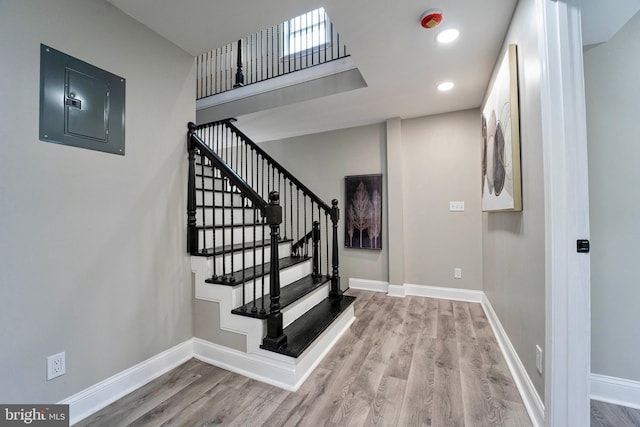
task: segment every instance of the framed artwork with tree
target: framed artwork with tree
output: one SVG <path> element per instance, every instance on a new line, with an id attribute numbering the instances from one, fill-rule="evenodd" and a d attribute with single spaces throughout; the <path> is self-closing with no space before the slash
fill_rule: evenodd
<path id="1" fill-rule="evenodd" d="M 345 211 L 344 215 L 345 221 L 345 247 L 352 248 L 382 250 L 382 174 L 370 174 L 366 175 L 345 176 Z"/>

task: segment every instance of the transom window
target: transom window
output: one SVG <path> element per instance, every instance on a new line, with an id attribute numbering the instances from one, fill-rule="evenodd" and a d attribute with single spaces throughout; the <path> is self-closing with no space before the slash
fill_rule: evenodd
<path id="1" fill-rule="evenodd" d="M 327 43 L 329 27 L 327 17 L 324 8 L 321 7 L 294 18 L 284 23 L 284 29 L 285 39 L 285 55 L 289 55 L 307 51 L 324 45 Z"/>

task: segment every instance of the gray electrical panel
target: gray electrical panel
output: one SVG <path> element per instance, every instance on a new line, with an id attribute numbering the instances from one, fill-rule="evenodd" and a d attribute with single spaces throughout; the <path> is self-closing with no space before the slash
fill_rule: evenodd
<path id="1" fill-rule="evenodd" d="M 58 51 L 45 45 L 41 45 L 40 96 L 40 140 L 50 142 L 123 155 L 125 154 L 125 79 Z"/>

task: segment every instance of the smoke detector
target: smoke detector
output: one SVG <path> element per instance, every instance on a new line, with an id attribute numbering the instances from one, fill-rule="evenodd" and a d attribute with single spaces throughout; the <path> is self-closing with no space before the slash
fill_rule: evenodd
<path id="1" fill-rule="evenodd" d="M 442 10 L 438 9 L 429 9 L 422 14 L 420 21 L 422 27 L 426 29 L 432 29 L 438 26 L 442 22 L 443 18 L 443 14 Z"/>

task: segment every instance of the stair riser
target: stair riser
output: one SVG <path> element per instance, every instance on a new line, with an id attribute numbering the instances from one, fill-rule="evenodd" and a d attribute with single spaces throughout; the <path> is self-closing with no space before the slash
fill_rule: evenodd
<path id="1" fill-rule="evenodd" d="M 204 176 L 207 177 L 212 177 L 213 175 L 213 171 L 211 167 L 209 166 L 205 166 L 204 169 Z M 197 161 L 196 164 L 196 173 L 197 175 L 201 175 L 203 174 L 203 170 L 202 169 L 199 161 Z M 196 177 L 200 179 L 200 176 Z"/>
<path id="2" fill-rule="evenodd" d="M 282 288 L 303 277 L 311 273 L 311 262 L 307 261 L 290 267 L 281 271 L 280 278 L 280 284 Z M 243 287 L 241 286 L 236 286 L 233 291 L 233 296 L 232 307 L 238 307 L 243 305 L 242 295 Z M 244 288 L 245 294 L 245 304 L 254 300 L 253 285 L 253 279 L 247 282 Z M 256 293 L 258 298 L 262 297 L 262 278 L 256 278 Z M 268 274 L 265 277 L 264 284 L 265 294 L 269 294 L 270 280 Z M 264 304 L 269 304 L 266 300 Z"/>
<path id="3" fill-rule="evenodd" d="M 242 242 L 243 232 L 244 230 L 244 238 L 247 243 L 254 241 L 254 226 L 248 226 L 246 227 L 239 227 L 220 229 L 215 230 L 215 246 L 218 247 L 223 245 L 223 234 L 224 236 L 224 244 L 229 246 L 232 242 L 232 234 L 233 236 L 233 243 L 237 244 Z M 214 247 L 214 242 L 213 238 L 214 234 L 214 229 L 210 229 L 206 230 L 199 230 L 199 250 L 207 247 Z M 268 226 L 255 226 L 256 240 L 261 241 L 263 240 L 263 227 L 265 240 L 269 239 L 270 234 L 270 230 Z M 206 237 L 206 246 L 205 245 L 205 241 L 204 237 Z"/>
<path id="4" fill-rule="evenodd" d="M 213 275 L 213 266 L 215 262 L 216 273 L 220 275 L 224 271 L 228 273 L 243 268 L 251 268 L 254 264 L 254 258 L 253 249 L 247 247 L 244 254 L 244 266 L 242 262 L 243 256 L 242 251 L 233 252 L 233 257 L 231 253 L 224 255 L 218 255 L 210 259 L 208 263 L 211 275 Z M 279 244 L 279 258 L 289 257 L 291 250 L 291 243 L 289 242 Z M 255 251 L 255 255 L 256 265 L 261 265 L 263 261 L 262 255 L 264 247 L 258 247 Z M 264 251 L 264 261 L 269 263 L 271 251 L 268 245 Z M 231 261 L 233 258 L 233 270 L 231 267 Z M 223 261 L 226 269 L 227 270 L 223 270 Z"/>
<path id="5" fill-rule="evenodd" d="M 316 305 L 329 296 L 330 282 L 328 282 L 294 303 L 286 307 L 283 311 L 283 327 L 286 327 L 303 315 L 309 310 Z"/>
<path id="6" fill-rule="evenodd" d="M 226 191 L 230 191 L 232 187 L 221 179 L 217 178 L 213 180 L 209 177 L 205 177 L 204 182 L 204 189 L 210 190 L 210 189 L 214 188 L 219 191 L 223 190 Z M 203 189 L 202 182 L 202 177 L 196 175 L 195 185 L 196 183 L 196 190 Z"/>
<path id="7" fill-rule="evenodd" d="M 259 220 L 262 219 L 258 212 L 256 212 L 252 209 L 232 208 L 208 208 L 204 209 L 200 208 L 196 211 L 196 221 L 197 225 L 203 225 L 203 209 L 204 211 L 204 220 L 207 225 L 215 224 L 216 225 L 223 225 L 223 219 L 224 221 L 224 225 L 239 224 L 251 224 L 256 221 L 255 218 Z"/>
<path id="8" fill-rule="evenodd" d="M 242 199 L 241 195 L 236 193 L 214 192 L 204 192 L 198 191 L 196 194 L 196 203 L 199 207 L 203 205 L 203 193 L 204 195 L 204 204 L 208 206 L 214 205 L 217 206 L 221 206 L 224 204 L 225 207 L 230 207 L 233 201 L 234 207 L 242 206 Z"/>

